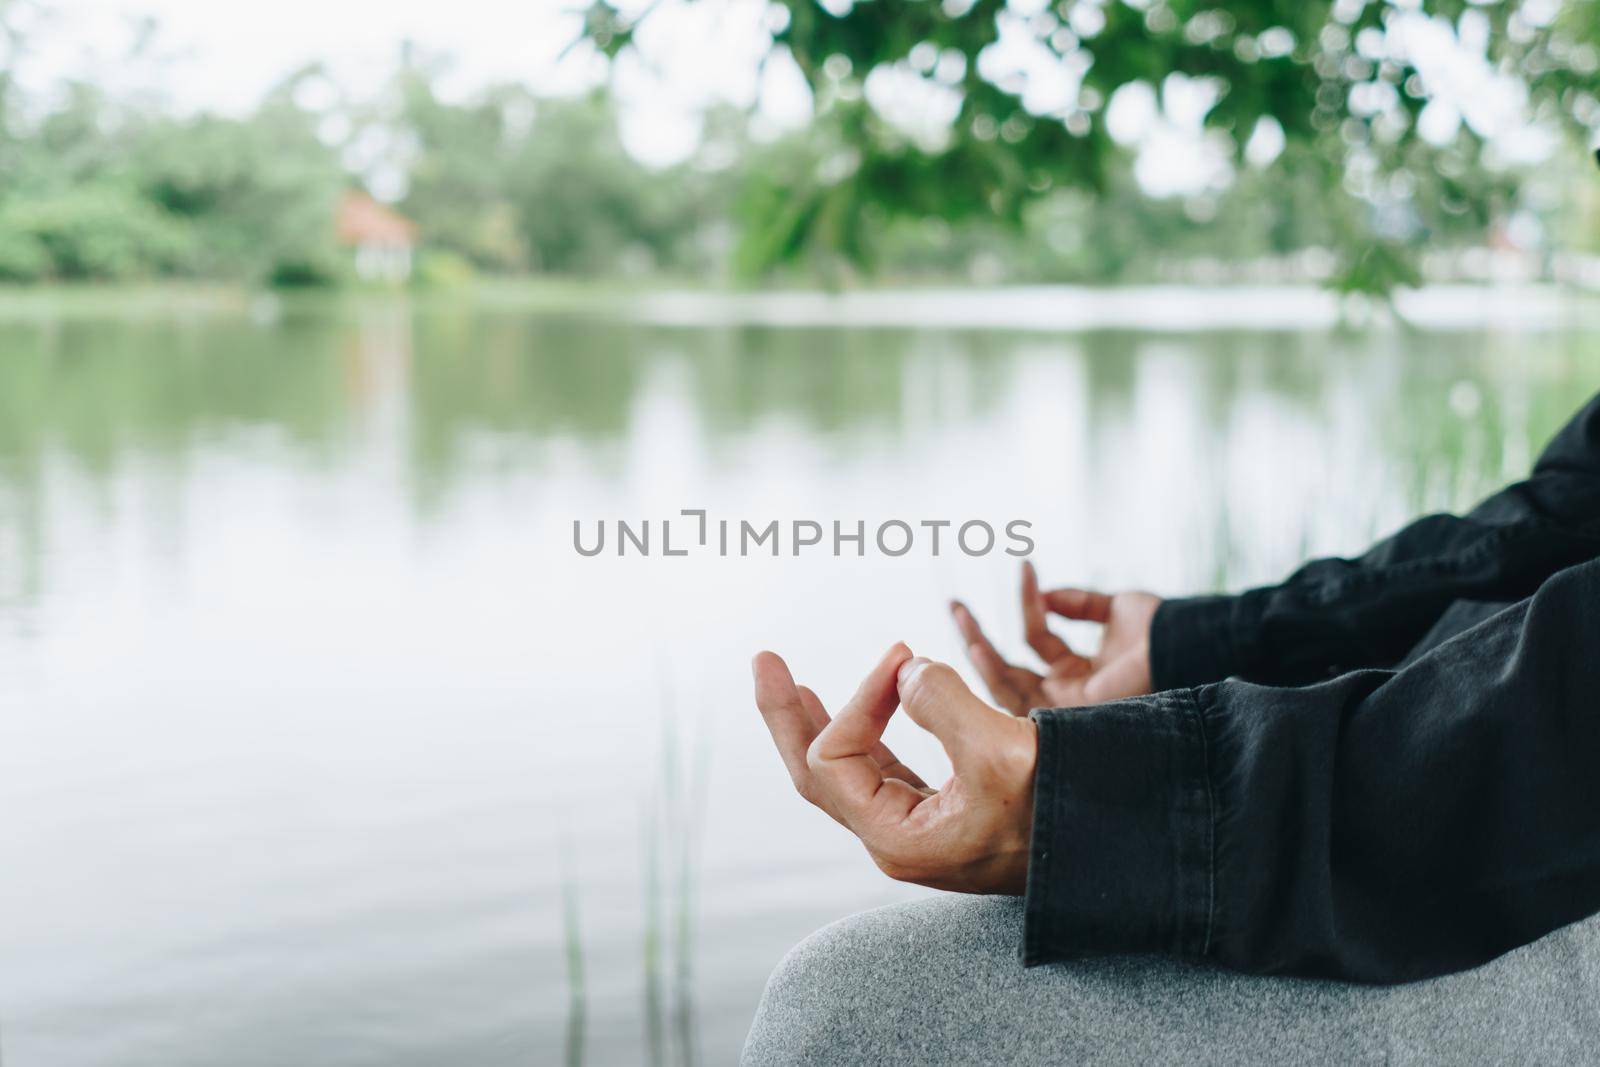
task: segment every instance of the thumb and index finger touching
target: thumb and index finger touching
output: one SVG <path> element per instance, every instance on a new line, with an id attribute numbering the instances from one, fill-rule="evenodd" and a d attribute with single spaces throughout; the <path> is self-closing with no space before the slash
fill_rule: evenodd
<path id="1" fill-rule="evenodd" d="M 997 736 L 1013 724 L 1009 715 L 994 708 L 973 693 L 956 670 L 948 665 L 919 657 L 911 657 L 899 668 L 897 682 L 899 701 L 913 721 L 934 735 L 945 749 L 958 775 L 983 767 Z"/>
<path id="2" fill-rule="evenodd" d="M 899 702 L 895 684 L 898 667 L 912 656 L 910 650 L 898 642 L 880 659 L 852 697 L 831 720 L 813 691 L 797 684 L 782 657 L 764 650 L 752 660 L 756 701 L 782 759 L 800 794 L 842 821 L 870 800 L 887 780 L 919 800 L 927 786 L 898 760 L 880 739 Z"/>
<path id="3" fill-rule="evenodd" d="M 869 803 L 886 781 L 896 780 L 918 794 L 926 787 L 885 748 L 880 738 L 898 706 L 903 706 L 914 722 L 940 739 L 958 773 L 984 752 L 989 734 L 1005 716 L 972 693 L 956 671 L 945 664 L 914 656 L 904 644 L 896 644 L 877 662 L 852 697 L 830 721 L 813 693 L 795 683 L 783 659 L 770 652 L 759 653 L 754 662 L 757 701 L 785 764 L 802 793 L 812 793 L 811 782 L 823 786 L 841 814 Z"/>
<path id="4" fill-rule="evenodd" d="M 809 747 L 808 763 L 815 772 L 819 763 L 834 763 L 864 757 L 873 765 L 855 764 L 881 778 L 874 755 L 881 747 L 881 737 L 896 708 L 902 705 L 914 722 L 939 738 L 954 762 L 982 747 L 987 729 L 1006 717 L 974 694 L 953 667 L 913 654 L 904 644 L 896 644 L 881 658 L 846 705 L 821 730 Z"/>
<path id="5" fill-rule="evenodd" d="M 1047 612 L 1072 620 L 1085 621 L 1105 625 L 1110 621 L 1112 602 L 1111 595 L 1085 588 L 1069 587 L 1041 590 L 1035 569 L 1030 561 L 1023 561 L 1021 596 L 1025 629 L 1029 643 L 1047 663 L 1054 664 L 1065 658 L 1087 667 L 1091 659 L 1073 652 L 1066 642 L 1049 630 L 1046 622 Z"/>

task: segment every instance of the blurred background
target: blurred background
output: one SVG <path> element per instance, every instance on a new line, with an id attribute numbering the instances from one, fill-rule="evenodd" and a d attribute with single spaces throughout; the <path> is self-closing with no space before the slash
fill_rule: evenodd
<path id="1" fill-rule="evenodd" d="M 1014 559 L 996 555 L 580 557 L 572 523 L 669 518 L 690 507 L 733 520 L 1030 520 L 1044 581 L 1184 594 L 1272 581 L 1312 554 L 1352 553 L 1421 511 L 1459 508 L 1526 471 L 1544 441 L 1600 384 L 1600 4 L 1585 2 L 1181 2 L 1177 0 L 674 0 L 618 5 L 287 1 L 243 7 L 188 0 L 0 0 L 0 1017 L 0 1060 L 9 1065 L 720 1064 L 734 1062 L 767 974 L 788 947 L 828 920 L 923 892 L 885 881 L 846 834 L 795 798 L 748 696 L 749 655 L 774 647 L 832 706 L 892 641 L 957 662 L 945 601 L 960 595 L 1020 659 Z M 935 743 L 895 721 L 889 741 L 930 779 L 946 767 Z"/>

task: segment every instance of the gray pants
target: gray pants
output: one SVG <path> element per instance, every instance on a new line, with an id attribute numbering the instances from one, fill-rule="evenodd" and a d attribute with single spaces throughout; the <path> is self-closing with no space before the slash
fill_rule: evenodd
<path id="1" fill-rule="evenodd" d="M 946 895 L 849 917 L 812 935 L 785 956 L 767 985 L 742 1057 L 747 1067 L 787 1064 L 1113 1064 L 1600 1063 L 1600 916 L 1574 924 L 1472 971 L 1402 986 L 1379 987 L 1287 978 L 1261 978 L 1151 958 L 1105 958 L 1024 970 L 1018 961 L 1021 903 L 1014 898 Z"/>

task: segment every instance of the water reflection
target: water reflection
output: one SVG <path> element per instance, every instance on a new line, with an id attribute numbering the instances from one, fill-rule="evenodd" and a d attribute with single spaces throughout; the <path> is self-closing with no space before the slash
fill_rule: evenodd
<path id="1" fill-rule="evenodd" d="M 85 317 L 0 323 L 0 540 L 6 564 L 0 603 L 35 602 L 46 580 L 44 522 L 52 464 L 65 464 L 107 508 L 109 483 L 136 467 L 180 485 L 198 461 L 217 452 L 264 455 L 310 473 L 353 462 L 381 436 L 400 451 L 398 477 L 421 518 L 456 483 L 506 470 L 538 471 L 558 444 L 595 476 L 621 478 L 648 394 L 670 367 L 686 385 L 674 401 L 691 416 L 694 445 L 710 459 L 736 457 L 752 430 L 769 421 L 792 425 L 842 461 L 880 442 L 913 439 L 941 421 L 968 423 L 988 417 L 1014 394 L 1020 365 L 1041 359 L 1072 365 L 1081 376 L 1088 433 L 1110 455 L 1127 432 L 1148 432 L 1155 399 L 1139 385 L 1148 376 L 1182 379 L 1188 429 L 1215 463 L 1264 441 L 1262 419 L 1328 436 L 1343 404 L 1359 405 L 1362 430 L 1384 436 L 1373 444 L 1411 509 L 1458 503 L 1526 461 L 1532 448 L 1572 407 L 1595 351 L 1592 334 L 1560 334 L 1532 339 L 1488 334 L 1205 333 L 1187 337 L 1101 331 L 1056 339 L 982 331 L 738 327 L 660 328 L 608 318 L 379 303 L 292 305 L 265 324 L 244 315 Z M 1221 533 L 1219 577 L 1236 572 L 1242 548 Z"/>
<path id="2" fill-rule="evenodd" d="M 913 376 L 930 370 L 961 375 L 957 416 L 983 414 L 1005 398 L 1019 353 L 1083 361 L 1094 417 L 1127 416 L 1142 360 L 1175 351 L 1195 363 L 1196 400 L 1212 432 L 1224 432 L 1238 402 L 1262 392 L 1295 404 L 1314 419 L 1331 386 L 1355 385 L 1387 409 L 1408 411 L 1443 433 L 1473 432 L 1473 422 L 1451 417 L 1447 386 L 1462 379 L 1487 385 L 1482 415 L 1547 421 L 1546 406 L 1563 409 L 1593 339 L 1583 334 L 1511 340 L 1488 334 L 1323 334 L 1210 332 L 1187 337 L 1103 331 L 1051 340 L 986 331 L 737 327 L 661 328 L 603 319 L 472 310 L 417 310 L 400 303 L 292 309 L 265 325 L 226 315 L 0 322 L 0 451 L 11 487 L 36 477 L 46 450 L 58 447 L 88 471 L 102 476 L 135 451 L 179 460 L 216 435 L 265 427 L 318 463 L 337 462 L 357 421 L 397 392 L 406 399 L 411 450 L 418 473 L 446 482 L 470 461 L 473 434 L 510 434 L 532 442 L 562 435 L 599 447 L 623 437 L 652 365 L 664 359 L 684 363 L 692 377 L 691 399 L 703 431 L 712 442 L 748 431 L 761 418 L 791 417 L 819 435 L 901 428 Z M 1500 386 L 1516 388 L 1524 412 L 1507 411 Z"/>
<path id="3" fill-rule="evenodd" d="M 711 506 L 735 518 L 1032 518 L 1046 575 L 1184 591 L 1269 579 L 1312 552 L 1347 551 L 1412 513 L 1463 504 L 1526 467 L 1536 447 L 1600 381 L 1600 336 L 1590 333 L 1089 332 L 1058 335 L 995 330 L 647 325 L 614 317 L 376 299 L 227 310 L 0 320 L 0 802 L 0 856 L 15 875 L 0 893 L 0 949 L 31 981 L 0 982 L 0 1007 L 19 1062 L 198 1065 L 226 1046 L 247 1063 L 728 1062 L 766 972 L 786 943 L 841 912 L 885 899 L 882 880 L 794 805 L 745 705 L 743 663 L 757 641 L 792 651 L 822 692 L 849 691 L 860 660 L 897 635 L 936 655 L 959 655 L 936 605 L 957 591 L 998 619 L 1011 609 L 1008 561 L 912 558 L 878 562 L 573 559 L 569 524 Z M 114 1050 L 90 1024 L 102 1017 L 142 1021 Z"/>

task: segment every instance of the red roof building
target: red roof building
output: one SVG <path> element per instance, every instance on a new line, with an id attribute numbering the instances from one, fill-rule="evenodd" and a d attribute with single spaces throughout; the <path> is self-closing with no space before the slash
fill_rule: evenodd
<path id="1" fill-rule="evenodd" d="M 416 224 L 359 190 L 347 190 L 341 198 L 335 215 L 335 235 L 339 245 L 353 249 L 356 272 L 365 281 L 401 282 L 409 278 L 417 233 Z"/>

